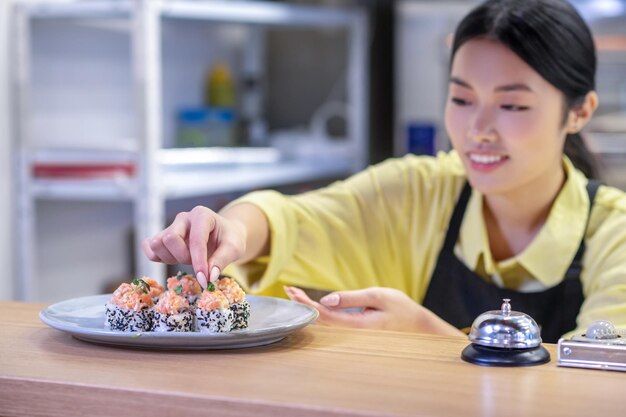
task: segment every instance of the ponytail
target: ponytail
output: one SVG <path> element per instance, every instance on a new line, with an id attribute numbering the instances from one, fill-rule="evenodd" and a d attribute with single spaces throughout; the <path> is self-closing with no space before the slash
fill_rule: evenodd
<path id="1" fill-rule="evenodd" d="M 583 172 L 586 177 L 590 179 L 600 179 L 600 168 L 596 156 L 589 150 L 582 137 L 578 132 L 574 134 L 568 134 L 565 141 L 564 152 L 566 156 L 570 159 L 576 168 Z"/>

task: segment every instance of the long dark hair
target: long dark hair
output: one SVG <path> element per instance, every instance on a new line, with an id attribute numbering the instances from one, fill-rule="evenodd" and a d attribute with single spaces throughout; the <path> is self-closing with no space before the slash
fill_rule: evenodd
<path id="1" fill-rule="evenodd" d="M 572 5 L 565 0 L 487 0 L 469 13 L 460 23 L 455 32 L 452 48 L 451 63 L 460 46 L 466 42 L 478 37 L 485 37 L 499 41 L 516 54 L 546 80 L 565 95 L 564 123 L 570 110 L 583 103 L 587 93 L 595 89 L 595 78 L 597 62 L 594 42 L 589 28 Z M 597 161 L 585 144 L 579 133 L 567 135 L 563 151 L 588 178 L 599 178 L 599 170 Z"/>

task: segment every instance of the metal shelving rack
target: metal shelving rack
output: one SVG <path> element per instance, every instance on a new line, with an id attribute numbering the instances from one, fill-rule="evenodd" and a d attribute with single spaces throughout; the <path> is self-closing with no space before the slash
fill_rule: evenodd
<path id="1" fill-rule="evenodd" d="M 361 170 L 367 163 L 366 105 L 367 101 L 367 21 L 365 13 L 359 9 L 336 9 L 261 2 L 235 1 L 161 0 L 100 0 L 32 1 L 15 0 L 13 9 L 16 64 L 14 80 L 15 116 L 18 133 L 19 179 L 17 202 L 19 242 L 19 297 L 24 300 L 36 300 L 35 279 L 36 274 L 35 213 L 36 200 L 47 199 L 84 201 L 132 201 L 135 230 L 135 256 L 138 272 L 155 277 L 164 277 L 165 267 L 147 260 L 141 251 L 141 239 L 160 231 L 165 222 L 165 200 L 170 199 L 200 196 L 342 176 Z M 167 160 L 175 150 L 163 149 L 162 115 L 161 24 L 163 18 L 186 19 L 265 26 L 318 28 L 333 27 L 345 28 L 348 32 L 349 52 L 347 74 L 348 129 L 347 135 L 353 151 L 351 161 L 324 163 L 308 161 L 278 161 L 262 166 L 243 163 L 215 168 L 195 166 L 191 171 L 175 164 L 174 169 L 166 169 L 162 161 Z M 30 26 L 33 19 L 85 18 L 127 18 L 131 21 L 132 64 L 138 138 L 136 151 L 105 153 L 107 161 L 133 162 L 138 169 L 134 177 L 121 180 L 47 180 L 35 178 L 31 169 L 35 163 L 99 158 L 102 152 L 93 151 L 85 155 L 42 150 L 32 147 L 29 114 L 29 100 L 31 88 Z M 188 181 L 192 177 L 196 177 L 203 168 L 217 181 Z"/>

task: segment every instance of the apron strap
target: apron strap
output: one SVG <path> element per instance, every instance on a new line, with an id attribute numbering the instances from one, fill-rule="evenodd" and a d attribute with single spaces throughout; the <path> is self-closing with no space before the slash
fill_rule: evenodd
<path id="1" fill-rule="evenodd" d="M 452 253 L 454 252 L 454 247 L 457 241 L 465 210 L 468 202 L 471 195 L 472 189 L 468 181 L 466 181 L 457 202 L 452 215 L 442 250 Z"/>
<path id="2" fill-rule="evenodd" d="M 582 261 L 586 248 L 584 233 L 586 234 L 591 216 L 591 212 L 597 191 L 599 186 L 603 184 L 597 180 L 589 180 L 586 187 L 589 198 L 589 212 L 584 231 L 583 237 L 575 256 L 566 273 L 564 279 L 579 279 L 581 272 L 583 268 Z"/>

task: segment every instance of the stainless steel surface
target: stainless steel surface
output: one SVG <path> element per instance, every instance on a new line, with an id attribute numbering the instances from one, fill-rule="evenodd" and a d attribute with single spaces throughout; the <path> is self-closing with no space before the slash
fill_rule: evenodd
<path id="1" fill-rule="evenodd" d="M 604 370 L 626 371 L 626 339 L 619 337 L 609 342 L 590 339 L 584 341 L 579 338 L 570 340 L 560 339 L 558 343 L 558 366 L 584 368 Z"/>
<path id="2" fill-rule="evenodd" d="M 615 328 L 611 322 L 605 320 L 601 320 L 593 323 L 589 326 L 584 336 L 591 339 L 595 339 L 608 340 L 617 339 L 618 335 Z"/>
<path id="3" fill-rule="evenodd" d="M 540 329 L 536 322 L 529 315 L 515 311 L 511 311 L 510 299 L 504 299 L 501 310 L 494 310 L 483 313 L 475 319 L 472 325 L 469 336 L 470 341 L 479 345 L 490 347 L 513 348 L 533 348 L 541 345 Z"/>
<path id="4" fill-rule="evenodd" d="M 604 320 L 599 320 L 591 324 L 583 335 L 578 335 L 574 336 L 570 339 L 560 339 L 558 343 L 558 366 L 609 370 L 626 371 L 626 335 L 621 335 L 616 329 L 611 322 Z"/>

